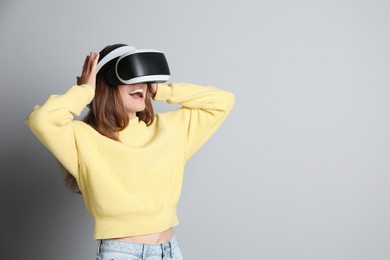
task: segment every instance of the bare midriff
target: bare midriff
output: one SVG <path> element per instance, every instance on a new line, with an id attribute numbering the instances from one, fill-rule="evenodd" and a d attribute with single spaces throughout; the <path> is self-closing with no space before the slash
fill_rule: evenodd
<path id="1" fill-rule="evenodd" d="M 171 228 L 162 232 L 150 234 L 139 236 L 132 236 L 116 238 L 112 239 L 116 240 L 135 243 L 150 244 L 158 244 L 166 242 L 170 240 L 173 236 L 173 229 Z"/>

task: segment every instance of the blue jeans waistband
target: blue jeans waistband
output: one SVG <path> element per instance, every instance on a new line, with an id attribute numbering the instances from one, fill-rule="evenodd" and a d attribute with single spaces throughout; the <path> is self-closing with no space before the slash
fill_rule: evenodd
<path id="1" fill-rule="evenodd" d="M 142 259 L 146 259 L 146 257 L 157 256 L 163 256 L 168 255 L 173 259 L 173 253 L 178 246 L 177 240 L 174 235 L 169 241 L 163 243 L 157 244 L 146 244 L 129 242 L 109 239 L 98 240 L 97 256 L 98 255 L 110 252 L 111 253 L 128 254 L 134 256 L 136 256 Z"/>

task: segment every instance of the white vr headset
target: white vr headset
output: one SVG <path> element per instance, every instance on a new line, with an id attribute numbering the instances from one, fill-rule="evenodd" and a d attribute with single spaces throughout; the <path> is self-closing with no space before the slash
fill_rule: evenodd
<path id="1" fill-rule="evenodd" d="M 133 84 L 145 82 L 151 82 L 155 83 L 168 81 L 170 77 L 170 72 L 167 61 L 164 55 L 161 51 L 149 49 L 137 49 L 131 46 L 122 46 L 111 51 L 98 62 L 97 67 L 97 73 L 103 72 L 108 84 L 112 85 L 129 84 Z M 108 62 L 118 59 L 113 64 Z"/>

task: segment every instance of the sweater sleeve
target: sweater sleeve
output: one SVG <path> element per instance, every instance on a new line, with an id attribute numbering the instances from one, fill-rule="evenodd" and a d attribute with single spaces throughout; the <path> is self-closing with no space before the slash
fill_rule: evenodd
<path id="1" fill-rule="evenodd" d="M 44 104 L 35 106 L 32 112 L 27 117 L 25 121 L 37 137 L 53 154 L 68 171 L 78 179 L 78 159 L 77 150 L 72 122 L 75 116 L 79 116 L 82 111 L 93 98 L 94 94 L 94 91 L 92 87 L 88 85 L 76 85 L 69 88 L 63 95 L 53 95 L 48 98 Z"/>
<path id="2" fill-rule="evenodd" d="M 168 85 L 159 84 L 154 100 L 164 100 L 170 104 L 178 104 L 182 106 L 177 113 L 184 113 L 184 120 L 177 123 L 184 125 L 186 132 L 186 146 L 185 157 L 187 161 L 206 141 L 207 141 L 223 122 L 231 110 L 236 99 L 232 93 L 209 86 L 203 86 L 187 83 L 172 83 Z"/>

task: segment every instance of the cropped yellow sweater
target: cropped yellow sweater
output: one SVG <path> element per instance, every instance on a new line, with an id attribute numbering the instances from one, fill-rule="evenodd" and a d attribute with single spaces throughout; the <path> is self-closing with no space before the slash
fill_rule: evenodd
<path id="1" fill-rule="evenodd" d="M 132 119 L 124 130 L 119 133 L 119 142 L 105 137 L 84 122 L 75 119 L 94 97 L 94 89 L 88 85 L 72 86 L 64 95 L 51 95 L 43 105 L 36 106 L 25 121 L 39 139 L 67 169 L 76 179 L 83 196 L 85 206 L 94 219 L 94 238 L 99 239 L 149 234 L 163 231 L 178 224 L 176 209 L 182 187 L 183 171 L 186 162 L 219 127 L 231 109 L 234 103 L 234 97 L 231 93 L 214 88 L 185 83 L 173 83 L 168 85 L 159 84 L 155 99 L 180 104 L 181 108 L 168 112 L 157 114 L 153 123 L 148 126 L 137 118 Z"/>

